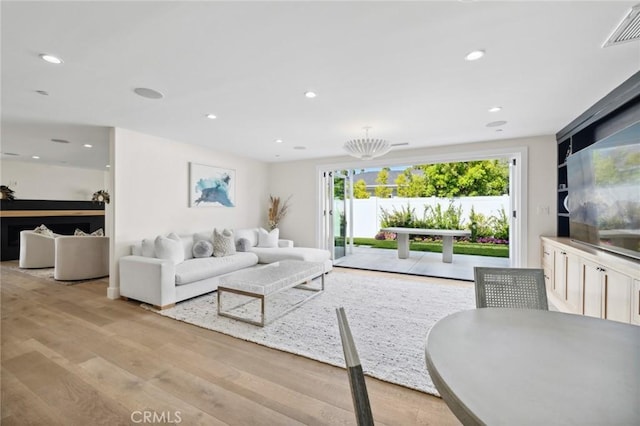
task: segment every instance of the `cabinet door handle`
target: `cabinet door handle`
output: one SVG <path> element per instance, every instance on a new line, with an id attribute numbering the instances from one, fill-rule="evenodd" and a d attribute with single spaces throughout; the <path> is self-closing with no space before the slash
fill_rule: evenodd
<path id="1" fill-rule="evenodd" d="M 563 255 L 566 255 L 567 253 L 563 251 L 559 252 Z"/>
<path id="2" fill-rule="evenodd" d="M 545 256 L 546 255 L 549 256 L 551 254 L 549 252 L 545 251 L 543 252 Z"/>

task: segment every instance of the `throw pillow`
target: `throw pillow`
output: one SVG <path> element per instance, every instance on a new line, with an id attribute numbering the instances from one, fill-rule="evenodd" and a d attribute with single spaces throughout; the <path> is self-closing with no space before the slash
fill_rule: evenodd
<path id="1" fill-rule="evenodd" d="M 54 237 L 54 233 L 43 224 L 42 224 L 33 230 L 34 233 L 40 234 L 44 236 L 50 237 Z"/>
<path id="2" fill-rule="evenodd" d="M 214 229 L 213 248 L 213 255 L 216 257 L 221 257 L 229 255 L 235 254 L 236 250 L 232 231 L 228 229 L 224 229 L 221 233 L 216 229 Z"/>
<path id="3" fill-rule="evenodd" d="M 172 260 L 177 265 L 185 260 L 185 254 L 181 239 L 174 233 L 170 233 L 167 237 L 161 236 L 156 237 L 154 244 L 155 254 L 158 259 Z"/>
<path id="4" fill-rule="evenodd" d="M 156 257 L 155 252 L 155 240 L 149 239 L 143 239 L 141 245 L 141 252 L 142 256 L 151 258 L 155 258 Z"/>
<path id="5" fill-rule="evenodd" d="M 74 233 L 74 236 L 104 236 L 104 232 L 102 228 L 100 228 L 90 234 L 88 234 L 82 230 L 77 228 L 76 229 Z"/>
<path id="6" fill-rule="evenodd" d="M 277 227 L 269 232 L 262 228 L 260 228 L 258 232 L 258 247 L 273 248 L 278 246 L 279 233 L 279 229 Z"/>
<path id="7" fill-rule="evenodd" d="M 207 240 L 198 240 L 193 246 L 192 252 L 194 258 L 203 258 L 212 256 L 213 252 L 213 244 Z"/>
<path id="8" fill-rule="evenodd" d="M 236 251 L 241 252 L 248 252 L 252 246 L 251 247 L 251 242 L 247 239 L 245 238 L 241 238 L 237 241 L 236 246 Z"/>

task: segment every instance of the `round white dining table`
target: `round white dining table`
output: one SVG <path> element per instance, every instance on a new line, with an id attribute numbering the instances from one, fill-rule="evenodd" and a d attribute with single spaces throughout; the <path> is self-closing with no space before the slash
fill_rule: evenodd
<path id="1" fill-rule="evenodd" d="M 425 353 L 428 371 L 441 396 L 463 425 L 640 425 L 640 326 L 583 316 L 542 310 L 496 308 L 484 308 L 459 312 L 443 318 L 433 326 L 427 337 Z"/>

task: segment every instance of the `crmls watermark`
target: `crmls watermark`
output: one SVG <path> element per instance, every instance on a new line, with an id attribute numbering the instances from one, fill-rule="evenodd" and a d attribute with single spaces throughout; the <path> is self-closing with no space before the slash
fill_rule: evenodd
<path id="1" fill-rule="evenodd" d="M 148 410 L 136 411 L 132 412 L 130 418 L 133 423 L 139 424 L 170 423 L 177 424 L 182 422 L 181 413 L 180 411 L 162 411 L 160 412 Z"/>

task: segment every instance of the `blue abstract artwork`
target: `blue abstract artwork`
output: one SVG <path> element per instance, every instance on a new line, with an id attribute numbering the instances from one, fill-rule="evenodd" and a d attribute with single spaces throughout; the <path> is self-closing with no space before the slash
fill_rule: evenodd
<path id="1" fill-rule="evenodd" d="M 226 169 L 194 163 L 190 163 L 190 207 L 209 207 L 214 206 L 231 207 L 235 207 L 235 171 L 231 169 Z"/>

